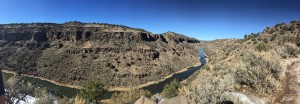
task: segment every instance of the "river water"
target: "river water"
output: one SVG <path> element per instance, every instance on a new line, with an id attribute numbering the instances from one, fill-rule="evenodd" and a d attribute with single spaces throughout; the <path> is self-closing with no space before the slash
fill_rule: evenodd
<path id="1" fill-rule="evenodd" d="M 200 60 L 201 64 L 200 66 L 192 67 L 188 68 L 188 70 L 180 73 L 175 74 L 171 77 L 159 83 L 150 85 L 143 88 L 141 88 L 149 91 L 153 94 L 162 92 L 165 85 L 169 83 L 175 79 L 179 80 L 177 81 L 182 81 L 186 79 L 190 76 L 195 72 L 201 68 L 206 62 L 205 57 L 206 59 L 206 57 L 202 49 L 201 48 L 199 52 L 200 56 Z M 28 81 L 36 85 L 43 87 L 45 87 L 50 91 L 54 92 L 59 95 L 64 96 L 71 98 L 71 97 L 75 97 L 79 90 L 77 89 L 61 86 L 55 84 L 47 81 L 25 76 L 22 76 L 24 80 Z M 110 92 L 105 95 L 105 98 L 110 98 L 110 97 L 114 91 L 112 92 Z M 8 73 L 3 73 L 3 76 L 12 76 L 12 74 Z"/>
<path id="2" fill-rule="evenodd" d="M 53 83 L 43 80 L 41 80 L 39 79 L 26 76 L 22 76 L 22 79 L 26 81 L 30 82 L 34 85 L 41 87 L 46 87 L 46 89 L 47 89 L 51 92 L 55 92 L 57 95 L 69 97 L 69 98 L 72 97 L 76 96 L 76 94 L 80 91 L 77 89 L 71 88 L 57 85 Z M 8 73 L 3 73 L 3 77 L 12 77 L 13 75 L 14 74 Z"/>

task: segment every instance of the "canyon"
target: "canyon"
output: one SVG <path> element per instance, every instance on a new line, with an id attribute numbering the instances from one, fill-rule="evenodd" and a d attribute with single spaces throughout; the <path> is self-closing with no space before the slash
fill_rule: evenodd
<path id="1" fill-rule="evenodd" d="M 160 34 L 154 34 L 145 30 L 119 25 L 100 23 L 84 23 L 73 21 L 61 24 L 51 23 L 32 23 L 4 24 L 0 25 L 0 57 L 2 69 L 15 72 L 21 74 L 44 78 L 50 80 L 63 84 L 81 87 L 87 80 L 97 80 L 102 82 L 108 88 L 126 88 L 143 84 L 153 81 L 159 80 L 186 67 L 191 66 L 198 62 L 199 58 L 198 51 L 201 45 L 200 41 L 196 39 L 172 32 L 168 32 Z"/>

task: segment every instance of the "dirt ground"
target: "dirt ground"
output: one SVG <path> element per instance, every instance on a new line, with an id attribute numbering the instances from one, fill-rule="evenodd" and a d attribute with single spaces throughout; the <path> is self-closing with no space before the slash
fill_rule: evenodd
<path id="1" fill-rule="evenodd" d="M 299 104 L 300 100 L 300 58 L 292 58 L 284 61 L 283 66 L 283 67 L 287 69 L 285 70 L 286 78 L 286 87 L 284 91 L 284 94 L 281 100 L 280 99 L 280 103 L 287 104 Z"/>

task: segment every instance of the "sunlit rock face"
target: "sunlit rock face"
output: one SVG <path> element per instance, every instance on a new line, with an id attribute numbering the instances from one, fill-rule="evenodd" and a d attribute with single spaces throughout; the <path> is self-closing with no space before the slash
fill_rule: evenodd
<path id="1" fill-rule="evenodd" d="M 18 24 L 10 24 L 0 25 L 0 65 L 7 70 L 16 71 L 20 73 L 42 77 L 64 83 L 76 85 L 81 85 L 88 80 L 100 80 L 109 87 L 125 87 L 139 85 L 151 81 L 155 81 L 186 67 L 197 63 L 199 58 L 198 51 L 200 48 L 200 41 L 196 39 L 187 37 L 173 32 L 169 32 L 161 34 L 156 34 L 140 29 L 132 28 L 120 25 L 102 24 L 94 24 L 75 22 L 69 22 L 64 24 L 46 23 Z"/>

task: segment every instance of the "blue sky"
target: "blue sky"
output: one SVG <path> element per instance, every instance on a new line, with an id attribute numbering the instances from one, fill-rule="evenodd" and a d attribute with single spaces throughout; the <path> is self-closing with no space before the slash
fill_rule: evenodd
<path id="1" fill-rule="evenodd" d="M 208 40 L 224 38 L 242 38 L 246 34 L 254 32 L 260 32 L 267 26 L 272 26 L 278 23 L 284 22 L 288 23 L 292 20 L 300 20 L 300 0 L 0 0 L 0 24 L 15 23 L 47 22 L 62 23 L 70 21 L 93 22 L 119 24 L 137 28 L 142 28 L 154 33 L 161 33 L 169 31 L 175 32 L 199 39 L 204 40 Z"/>

